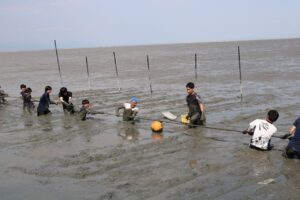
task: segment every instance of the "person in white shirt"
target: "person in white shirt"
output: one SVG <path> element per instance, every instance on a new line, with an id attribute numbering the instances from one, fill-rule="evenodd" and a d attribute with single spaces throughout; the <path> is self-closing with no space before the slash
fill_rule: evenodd
<path id="1" fill-rule="evenodd" d="M 119 112 L 120 109 L 124 109 L 123 114 L 123 121 L 134 121 L 135 118 L 139 110 L 137 106 L 138 100 L 136 97 L 133 97 L 131 98 L 129 103 L 125 103 L 121 106 L 116 109 L 116 116 L 118 116 L 120 115 Z"/>
<path id="2" fill-rule="evenodd" d="M 277 131 L 277 129 L 273 124 L 278 118 L 279 117 L 279 113 L 275 110 L 270 110 L 267 115 L 266 119 L 257 119 L 253 121 L 249 124 L 249 128 L 244 131 L 243 130 L 243 134 L 247 134 L 252 135 L 252 137 L 249 146 L 250 148 L 258 150 L 271 150 L 273 146 L 272 144 L 271 146 L 271 138 L 273 134 Z"/>

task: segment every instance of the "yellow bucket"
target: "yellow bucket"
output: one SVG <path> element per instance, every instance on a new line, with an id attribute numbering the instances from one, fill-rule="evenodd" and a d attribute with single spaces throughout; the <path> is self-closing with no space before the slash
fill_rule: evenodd
<path id="1" fill-rule="evenodd" d="M 185 124 L 188 124 L 189 122 L 190 121 L 186 119 L 187 115 L 188 114 L 182 114 L 181 117 L 181 122 Z"/>

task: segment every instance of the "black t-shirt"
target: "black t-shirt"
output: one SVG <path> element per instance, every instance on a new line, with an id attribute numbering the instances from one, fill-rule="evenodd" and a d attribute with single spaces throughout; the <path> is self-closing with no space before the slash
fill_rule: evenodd
<path id="1" fill-rule="evenodd" d="M 189 109 L 189 111 L 188 115 L 191 116 L 195 114 L 196 113 L 201 113 L 200 105 L 198 104 L 202 103 L 201 97 L 195 93 L 188 95 L 186 98 L 187 105 Z"/>
<path id="2" fill-rule="evenodd" d="M 69 103 L 69 97 L 72 97 L 72 92 L 69 92 L 69 90 L 66 94 L 62 94 L 60 91 L 59 95 L 59 99 L 61 96 L 65 102 Z M 63 104 L 63 108 L 66 109 L 67 109 L 67 106 Z"/>

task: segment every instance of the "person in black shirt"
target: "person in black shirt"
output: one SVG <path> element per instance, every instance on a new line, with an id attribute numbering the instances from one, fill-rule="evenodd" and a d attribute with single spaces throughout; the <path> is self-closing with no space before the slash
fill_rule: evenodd
<path id="1" fill-rule="evenodd" d="M 74 112 L 74 107 L 71 101 L 72 99 L 72 92 L 68 91 L 66 87 L 62 87 L 60 90 L 59 95 L 58 94 L 59 98 L 59 99 L 63 106 L 63 110 L 66 112 L 68 112 L 72 114 L 74 114 L 75 110 Z"/>
<path id="2" fill-rule="evenodd" d="M 51 86 L 46 86 L 45 89 L 45 93 L 41 96 L 37 110 L 37 114 L 38 116 L 42 115 L 46 115 L 52 112 L 49 109 L 49 105 L 52 104 L 56 104 L 57 106 L 57 103 L 53 101 L 50 100 L 50 96 L 49 96 L 52 91 L 52 90 Z"/>
<path id="3" fill-rule="evenodd" d="M 204 113 L 205 109 L 204 104 L 201 98 L 194 90 L 195 86 L 194 87 L 194 83 L 190 82 L 188 84 L 187 82 L 186 89 L 188 94 L 186 98 L 186 100 L 188 108 L 188 112 L 187 119 L 190 121 L 189 126 L 192 127 L 197 127 L 194 125 L 203 125 L 205 124 Z"/>

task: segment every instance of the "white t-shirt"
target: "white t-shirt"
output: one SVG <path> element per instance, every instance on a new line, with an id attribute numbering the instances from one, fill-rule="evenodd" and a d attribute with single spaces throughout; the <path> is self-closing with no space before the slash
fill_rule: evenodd
<path id="1" fill-rule="evenodd" d="M 132 108 L 130 103 L 125 103 L 123 104 L 124 108 L 128 110 L 129 109 L 133 111 L 134 112 L 138 112 L 139 111 L 138 107 L 136 107 Z"/>
<path id="2" fill-rule="evenodd" d="M 249 128 L 254 129 L 254 133 L 251 140 L 250 144 L 261 149 L 267 150 L 268 146 L 268 144 L 272 136 L 277 130 L 277 128 L 272 124 L 265 120 L 260 119 L 256 119 L 249 124 L 250 125 Z"/>

